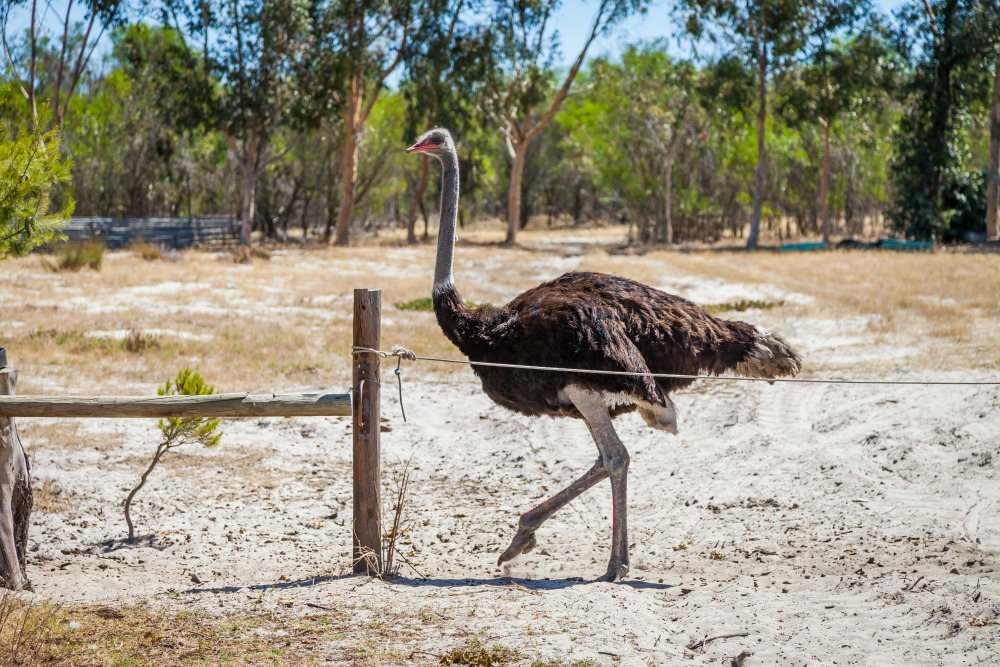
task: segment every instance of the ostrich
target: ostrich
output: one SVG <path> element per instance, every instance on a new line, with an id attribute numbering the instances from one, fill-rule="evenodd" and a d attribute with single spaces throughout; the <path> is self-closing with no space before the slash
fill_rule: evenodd
<path id="1" fill-rule="evenodd" d="M 474 309 L 466 305 L 452 280 L 459 186 L 458 158 L 450 132 L 440 128 L 428 131 L 406 152 L 432 155 L 443 165 L 440 221 L 433 289 L 433 307 L 443 332 L 470 361 L 638 373 L 664 373 L 685 375 L 735 373 L 748 377 L 767 378 L 797 374 L 801 359 L 782 337 L 747 323 L 717 319 L 690 301 L 625 278 L 595 272 L 571 272 L 525 292 L 502 307 L 484 305 Z M 614 581 L 628 574 L 627 501 L 628 452 L 612 426 L 613 417 L 636 410 L 650 427 L 677 434 L 677 417 L 669 392 L 692 384 L 689 378 L 655 378 L 639 375 L 602 375 L 479 366 L 472 365 L 486 394 L 497 404 L 521 414 L 582 418 L 589 428 L 600 454 L 592 469 L 557 494 L 521 515 L 515 536 L 498 560 L 498 566 L 536 547 L 535 531 L 554 513 L 598 482 L 610 477 L 613 511 L 611 556 L 604 580 Z"/>

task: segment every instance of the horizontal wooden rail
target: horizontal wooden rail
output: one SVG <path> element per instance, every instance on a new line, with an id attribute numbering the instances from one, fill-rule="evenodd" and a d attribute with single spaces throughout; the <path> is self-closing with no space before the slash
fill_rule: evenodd
<path id="1" fill-rule="evenodd" d="M 0 417 L 142 418 L 199 417 L 332 416 L 348 416 L 352 414 L 350 394 L 265 394 L 229 393 L 197 396 L 179 395 L 148 397 L 114 396 L 75 396 L 71 397 L 29 396 L 0 396 Z"/>

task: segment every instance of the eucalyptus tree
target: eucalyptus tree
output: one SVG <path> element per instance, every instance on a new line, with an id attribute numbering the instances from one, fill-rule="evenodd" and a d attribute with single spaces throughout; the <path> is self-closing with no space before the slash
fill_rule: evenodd
<path id="1" fill-rule="evenodd" d="M 628 211 L 641 220 L 640 235 L 642 240 L 671 244 L 674 240 L 674 167 L 679 153 L 686 143 L 696 139 L 699 133 L 698 73 L 690 62 L 676 62 L 668 55 L 662 41 L 649 44 L 629 47 L 616 62 L 603 58 L 592 61 L 587 76 L 587 92 L 568 103 L 558 119 L 561 124 L 572 129 L 573 140 L 581 145 L 584 153 L 592 155 L 595 168 L 605 188 L 615 193 Z"/>
<path id="2" fill-rule="evenodd" d="M 0 37 L 2 42 L 6 67 L 26 101 L 32 121 L 37 118 L 39 94 L 48 102 L 52 115 L 52 121 L 59 130 L 63 128 L 74 96 L 89 66 L 95 50 L 106 31 L 122 25 L 126 19 L 125 3 L 121 0 L 84 0 L 75 7 L 73 0 L 64 3 L 33 0 L 6 0 L 0 4 Z M 23 57 L 16 59 L 12 52 L 15 35 L 16 17 L 28 24 Z M 58 21 L 52 25 L 47 21 L 50 16 Z M 74 20 L 79 15 L 83 20 L 80 26 Z"/>
<path id="3" fill-rule="evenodd" d="M 966 232 L 981 229 L 985 215 L 986 189 L 982 170 L 970 167 L 973 160 L 968 139 L 972 109 L 986 106 L 996 79 L 995 65 L 1000 41 L 1000 0 L 910 0 L 897 16 L 900 27 L 897 37 L 898 48 L 916 64 L 905 90 L 907 110 L 901 122 L 892 172 L 896 198 L 889 212 L 895 228 L 911 236 L 925 238 L 958 239 Z"/>
<path id="4" fill-rule="evenodd" d="M 496 4 L 494 27 L 497 34 L 496 44 L 495 99 L 504 128 L 511 165 L 508 187 L 506 245 L 515 243 L 520 220 L 522 179 L 528 147 L 551 122 L 566 98 L 593 42 L 631 13 L 644 10 L 646 0 L 600 0 L 584 43 L 558 88 L 552 92 L 557 80 L 553 67 L 558 44 L 550 22 L 560 0 L 499 0 Z"/>
<path id="5" fill-rule="evenodd" d="M 306 0 L 233 0 L 225 3 L 206 0 L 163 0 L 162 21 L 177 32 L 192 69 L 187 73 L 173 72 L 170 81 L 174 99 L 187 99 L 199 112 L 189 122 L 222 132 L 241 173 L 240 244 L 249 245 L 256 215 L 256 192 L 259 177 L 271 162 L 281 156 L 274 153 L 273 138 L 292 108 L 296 95 L 295 74 L 302 69 L 309 23 L 309 8 Z"/>
<path id="6" fill-rule="evenodd" d="M 311 8 L 312 24 L 309 65 L 304 74 L 304 81 L 318 115 L 337 114 L 342 125 L 343 138 L 342 147 L 341 191 L 333 241 L 339 246 L 349 243 L 350 227 L 354 212 L 358 184 L 359 146 L 366 124 L 388 78 L 403 64 L 414 26 L 424 11 L 423 0 L 314 0 Z"/>
<path id="7" fill-rule="evenodd" d="M 998 217 L 1000 217 L 1000 50 L 998 48 L 995 61 L 992 97 L 990 108 L 990 156 L 987 174 L 987 196 L 986 231 L 988 238 L 998 238 Z"/>
<path id="8" fill-rule="evenodd" d="M 765 138 L 768 114 L 767 99 L 768 87 L 774 76 L 801 54 L 810 35 L 821 26 L 824 31 L 835 32 L 842 24 L 838 21 L 839 12 L 830 11 L 837 3 L 824 0 L 678 0 L 677 7 L 686 20 L 687 31 L 696 39 L 709 39 L 743 58 L 753 67 L 756 77 L 757 168 L 754 176 L 752 213 L 747 248 L 755 248 L 758 243 L 761 217 L 763 212 L 766 159 Z"/>
<path id="9" fill-rule="evenodd" d="M 407 55 L 406 74 L 400 88 L 407 101 L 407 122 L 405 130 L 407 137 L 415 137 L 437 125 L 446 126 L 457 136 L 462 137 L 460 153 L 475 134 L 473 126 L 482 122 L 481 110 L 484 85 L 488 79 L 492 52 L 492 33 L 487 25 L 470 19 L 480 14 L 483 6 L 482 0 L 429 0 L 416 32 L 418 39 L 411 40 Z M 411 185 L 407 218 L 407 243 L 416 243 L 415 226 L 418 211 L 424 211 L 423 200 L 429 177 L 429 156 L 423 155 L 420 159 L 418 175 Z"/>
<path id="10" fill-rule="evenodd" d="M 816 215 L 825 243 L 830 243 L 829 197 L 831 169 L 831 136 L 835 123 L 846 115 L 864 116 L 869 112 L 889 106 L 891 93 L 897 86 L 902 67 L 877 29 L 872 29 L 844 39 L 835 39 L 826 31 L 821 32 L 802 66 L 787 73 L 781 86 L 784 97 L 783 112 L 793 124 L 817 124 L 822 128 L 823 140 L 818 192 L 816 200 Z"/>

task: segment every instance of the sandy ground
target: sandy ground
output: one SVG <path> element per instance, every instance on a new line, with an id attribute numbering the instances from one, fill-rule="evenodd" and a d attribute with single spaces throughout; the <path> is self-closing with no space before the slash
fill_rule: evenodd
<path id="1" fill-rule="evenodd" d="M 470 371 L 440 376 L 429 365 L 403 364 L 406 422 L 401 419 L 395 385 L 385 385 L 382 408 L 393 429 L 382 436 L 387 500 L 404 461 L 410 461 L 411 479 L 401 551 L 410 563 L 392 583 L 348 575 L 351 518 L 350 435 L 346 418 L 227 420 L 219 448 L 174 451 L 154 475 L 133 509 L 142 538 L 138 546 L 125 546 L 121 501 L 144 466 L 159 433 L 149 421 L 20 421 L 21 436 L 32 457 L 36 489 L 45 488 L 46 507 L 32 515 L 29 574 L 38 594 L 68 603 L 143 604 L 224 614 L 264 610 L 291 617 L 330 609 L 382 630 L 367 645 L 356 637 L 329 640 L 315 657 L 322 664 L 432 664 L 436 655 L 474 639 L 519 650 L 524 660 L 603 665 L 728 664 L 745 652 L 745 665 L 1000 665 L 1000 387 L 943 387 L 763 384 L 706 381 L 674 397 L 681 418 L 678 437 L 651 430 L 634 414 L 616 421 L 632 457 L 629 493 L 632 572 L 628 580 L 614 584 L 592 581 L 604 572 L 610 548 L 610 489 L 602 483 L 551 519 L 538 533 L 539 548 L 499 570 L 495 560 L 512 536 L 519 513 L 571 482 L 592 464 L 597 452 L 582 423 L 516 416 L 490 404 Z M 877 346 L 849 322 L 786 317 L 774 327 L 798 347 L 808 363 L 841 367 L 838 377 L 869 377 L 867 358 L 909 354 L 888 344 Z M 667 276 L 660 285 L 707 303 L 746 298 L 809 298 L 769 288 L 739 286 L 687 276 Z M 885 377 L 901 380 L 997 380 L 987 372 L 894 371 Z M 573 268 L 573 258 L 537 259 L 541 275 Z M 756 322 L 767 315 L 750 311 L 739 317 Z"/>

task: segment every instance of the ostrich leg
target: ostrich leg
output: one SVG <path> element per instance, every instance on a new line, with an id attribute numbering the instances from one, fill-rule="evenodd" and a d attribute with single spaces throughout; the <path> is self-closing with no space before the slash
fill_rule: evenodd
<path id="1" fill-rule="evenodd" d="M 607 572 L 603 579 L 607 581 L 615 581 L 626 576 L 629 570 L 627 527 L 627 475 L 630 459 L 627 451 L 613 427 L 610 414 L 600 393 L 570 385 L 563 390 L 588 423 L 592 435 L 599 450 L 606 473 L 610 478 L 612 490 L 613 521 L 612 549 Z"/>
<path id="2" fill-rule="evenodd" d="M 499 565 L 533 549 L 536 545 L 535 531 L 550 517 L 572 500 L 599 482 L 610 476 L 612 485 L 613 509 L 613 532 L 612 553 L 605 579 L 611 581 L 624 577 L 629 569 L 628 562 L 626 482 L 629 455 L 613 428 L 610 416 L 601 395 L 575 386 L 569 386 L 563 391 L 584 417 L 601 454 L 600 458 L 586 474 L 552 497 L 521 516 L 517 533 L 511 543 L 498 560 Z"/>
<path id="3" fill-rule="evenodd" d="M 603 460 L 599 458 L 592 468 L 583 476 L 564 489 L 534 508 L 526 512 L 520 517 L 518 530 L 511 543 L 497 561 L 499 566 L 521 554 L 530 552 L 536 545 L 535 531 L 549 518 L 573 499 L 602 480 L 608 477 L 608 472 L 604 465 Z"/>

